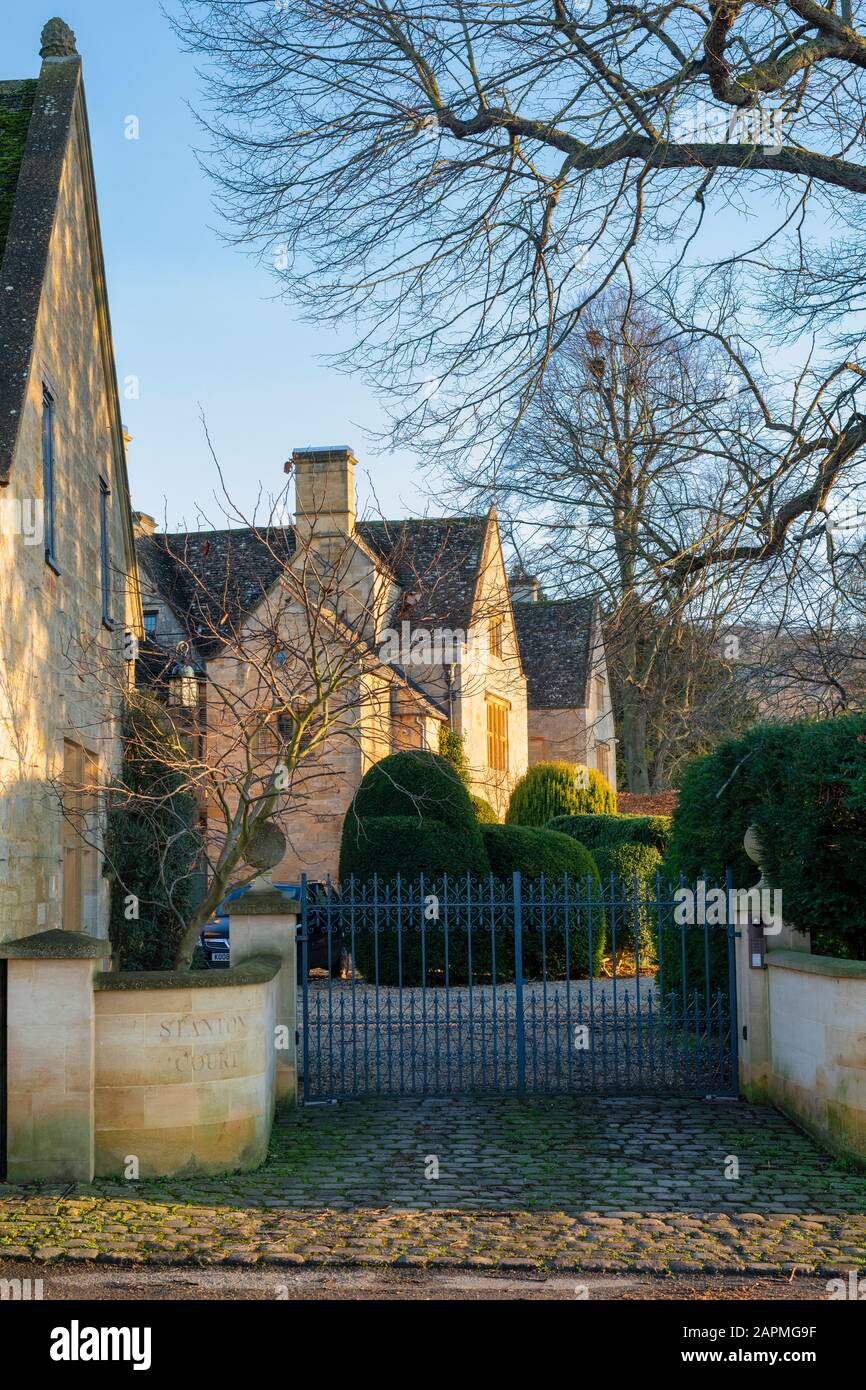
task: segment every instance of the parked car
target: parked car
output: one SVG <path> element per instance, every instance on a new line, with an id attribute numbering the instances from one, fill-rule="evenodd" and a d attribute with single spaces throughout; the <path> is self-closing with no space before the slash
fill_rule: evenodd
<path id="1" fill-rule="evenodd" d="M 324 903 L 328 894 L 338 901 L 339 895 L 334 886 L 321 881 L 307 881 L 308 911 L 307 969 L 328 969 L 329 959 L 327 918 L 324 911 L 315 911 L 316 907 Z M 201 931 L 200 942 L 208 969 L 227 968 L 230 964 L 230 905 L 249 890 L 247 886 L 231 890 Z M 351 973 L 352 961 L 338 919 L 332 925 L 330 936 L 330 965 L 332 978 L 341 978 Z M 283 892 L 299 895 L 301 886 L 296 883 L 276 883 L 274 887 Z M 302 952 L 299 944 L 297 956 L 298 964 L 297 979 L 302 982 Z"/>

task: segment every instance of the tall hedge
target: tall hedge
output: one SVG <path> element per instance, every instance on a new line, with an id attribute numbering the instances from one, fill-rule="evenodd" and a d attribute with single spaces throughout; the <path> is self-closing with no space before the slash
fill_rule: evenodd
<path id="1" fill-rule="evenodd" d="M 617 951 L 634 949 L 637 941 L 642 964 L 649 964 L 656 959 L 659 922 L 656 908 L 657 894 L 661 885 L 656 883 L 663 856 L 653 844 L 609 841 L 598 846 L 594 851 L 607 906 L 608 934 L 613 949 L 614 939 Z"/>
<path id="2" fill-rule="evenodd" d="M 812 948 L 815 953 L 843 955 L 866 960 L 866 714 L 843 717 L 800 726 L 791 747 L 785 771 L 784 795 L 776 800 L 764 800 L 753 817 L 761 844 L 765 877 L 782 891 L 782 909 L 786 922 L 812 929 Z"/>
<path id="3" fill-rule="evenodd" d="M 597 770 L 562 761 L 538 763 L 529 768 L 516 784 L 511 794 L 505 820 L 507 824 L 543 827 L 554 817 L 578 814 L 616 814 L 616 792 Z"/>
<path id="4" fill-rule="evenodd" d="M 479 828 L 473 824 L 474 834 L 468 835 L 465 829 L 448 826 L 441 822 L 404 815 L 394 815 L 358 818 L 348 815 L 345 820 L 341 842 L 339 877 L 343 885 L 353 876 L 358 883 L 370 883 L 375 875 L 381 883 L 388 883 L 399 874 L 406 882 L 414 882 L 422 874 L 430 878 L 445 874 L 460 876 L 468 873 L 486 875 L 490 868 Z"/>
<path id="5" fill-rule="evenodd" d="M 731 869 L 736 887 L 747 887 L 757 881 L 758 872 L 743 850 L 743 837 L 761 805 L 786 795 L 786 766 L 802 724 L 758 726 L 739 739 L 724 741 L 711 753 L 694 760 L 684 771 L 680 793 L 672 817 L 670 845 L 665 857 L 665 868 L 674 882 L 681 873 L 688 882 L 705 872 L 713 881 L 723 881 L 726 870 Z"/>
<path id="6" fill-rule="evenodd" d="M 668 846 L 671 834 L 671 816 L 647 816 L 634 814 L 572 815 L 555 817 L 547 823 L 545 828 L 569 835 L 594 852 L 599 847 L 621 844 L 631 844 L 651 846 L 663 854 Z"/>
<path id="7" fill-rule="evenodd" d="M 665 864 L 666 873 L 692 881 L 705 870 L 711 880 L 722 882 L 726 868 L 732 869 L 734 888 L 747 888 L 757 881 L 758 871 L 741 848 L 746 828 L 754 823 L 761 839 L 765 875 L 769 884 L 782 891 L 782 911 L 787 922 L 813 931 L 813 950 L 866 959 L 866 714 L 852 714 L 826 720 L 757 727 L 740 739 L 728 741 L 688 767 L 673 818 L 671 841 Z"/>
<path id="8" fill-rule="evenodd" d="M 358 819 L 346 817 L 341 845 L 340 883 L 343 894 L 354 892 L 355 942 L 348 941 L 349 920 L 342 924 L 357 969 L 366 980 L 389 986 L 401 982 L 407 986 L 443 981 L 447 946 L 449 980 L 456 984 L 467 980 L 466 913 L 456 912 L 450 916 L 447 942 L 443 920 L 425 919 L 419 881 L 424 876 L 424 897 L 442 894 L 445 875 L 451 880 L 451 895 L 465 894 L 467 874 L 472 882 L 487 877 L 489 868 L 483 841 L 476 826 L 474 836 L 436 821 L 423 821 L 411 816 L 386 816 Z"/>
<path id="9" fill-rule="evenodd" d="M 482 832 L 492 874 L 506 883 L 516 870 L 521 873 L 524 904 L 523 919 L 523 968 L 527 978 L 541 978 L 545 961 L 548 979 L 564 977 L 567 959 L 571 978 L 582 978 L 590 972 L 590 935 L 592 939 L 592 974 L 599 974 L 606 946 L 605 920 L 601 900 L 601 882 L 597 865 L 591 853 L 571 837 L 539 828 L 514 825 L 482 825 Z M 513 941 L 505 940 L 505 947 L 513 961 Z M 564 878 L 566 874 L 570 903 L 566 903 Z M 568 925 L 568 954 L 566 950 L 566 921 Z M 542 898 L 541 875 L 545 880 Z"/>

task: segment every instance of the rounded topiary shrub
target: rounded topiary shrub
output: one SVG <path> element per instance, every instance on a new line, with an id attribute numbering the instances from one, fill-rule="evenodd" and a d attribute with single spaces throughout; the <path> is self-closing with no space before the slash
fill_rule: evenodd
<path id="1" fill-rule="evenodd" d="M 646 816 L 635 814 L 600 815 L 573 815 L 554 817 L 545 827 L 571 836 L 594 852 L 598 847 L 617 844 L 638 844 L 651 846 L 663 854 L 667 848 L 671 833 L 671 816 Z"/>
<path id="2" fill-rule="evenodd" d="M 616 814 L 616 795 L 612 787 L 597 770 L 566 762 L 542 762 L 531 766 L 516 784 L 512 792 L 505 818 L 507 824 L 543 827 L 554 817 L 581 814 Z"/>
<path id="3" fill-rule="evenodd" d="M 468 978 L 466 912 L 457 907 L 447 914 L 448 935 L 443 918 L 429 920 L 424 914 L 424 898 L 449 892 L 443 880 L 447 874 L 452 896 L 477 895 L 473 885 L 490 873 L 480 829 L 473 819 L 471 827 L 455 828 L 438 821 L 398 815 L 357 818 L 350 812 L 344 822 L 340 858 L 340 890 L 344 900 L 351 899 L 352 917 L 346 916 L 342 928 L 347 940 L 354 920 L 355 930 L 351 946 L 356 970 L 368 981 L 409 986 L 444 981 L 447 948 L 448 980 L 458 985 Z"/>
<path id="4" fill-rule="evenodd" d="M 520 873 L 523 905 L 523 966 L 528 978 L 539 978 L 546 968 L 547 979 L 564 977 L 567 967 L 570 978 L 581 978 L 589 973 L 591 956 L 593 974 L 598 974 L 605 954 L 606 937 L 600 875 L 593 855 L 575 840 L 558 833 L 539 828 L 514 825 L 484 825 L 482 832 L 492 874 L 501 881 L 511 880 L 515 871 Z M 503 942 L 513 963 L 513 942 Z"/>
<path id="5" fill-rule="evenodd" d="M 481 824 L 498 824 L 498 818 L 492 806 L 483 797 L 472 795 L 471 800 L 475 813 L 477 821 Z"/>
<path id="6" fill-rule="evenodd" d="M 373 765 L 363 777 L 347 814 L 346 820 L 388 816 L 401 816 L 440 822 L 456 829 L 475 827 L 476 819 L 467 787 L 451 763 L 444 757 L 422 750 L 407 750 L 386 757 Z"/>
<path id="7" fill-rule="evenodd" d="M 489 868 L 480 829 L 473 820 L 471 834 L 437 821 L 420 820 L 416 817 L 401 815 L 357 818 L 350 813 L 345 819 L 341 843 L 339 874 L 341 886 L 352 876 L 358 883 L 370 883 L 375 876 L 382 884 L 391 882 L 399 874 L 406 883 L 414 883 L 422 875 L 431 879 L 443 875 L 488 874 Z"/>
<path id="8" fill-rule="evenodd" d="M 638 947 L 642 964 L 650 964 L 656 960 L 658 952 L 657 941 L 661 925 L 657 907 L 660 893 L 663 904 L 665 894 L 659 877 L 663 857 L 656 847 L 650 844 L 622 842 L 601 844 L 594 852 L 605 896 L 608 940 L 613 951 L 634 951 Z"/>

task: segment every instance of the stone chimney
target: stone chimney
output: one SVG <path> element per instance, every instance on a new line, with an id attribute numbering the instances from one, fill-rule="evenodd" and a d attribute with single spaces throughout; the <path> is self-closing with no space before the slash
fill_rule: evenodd
<path id="1" fill-rule="evenodd" d="M 355 519 L 354 474 L 356 460 L 349 445 L 299 448 L 293 451 L 291 462 L 286 464 L 286 472 L 295 471 L 295 523 L 298 530 L 314 532 L 317 537 L 353 535 Z"/>
<path id="2" fill-rule="evenodd" d="M 509 582 L 512 603 L 519 603 L 538 602 L 542 595 L 541 587 L 538 580 L 525 572 L 521 567 L 512 572 Z"/>
<path id="3" fill-rule="evenodd" d="M 148 537 L 154 534 L 157 530 L 157 523 L 153 517 L 148 514 L 133 510 L 132 515 L 134 537 L 137 539 L 143 537 Z"/>

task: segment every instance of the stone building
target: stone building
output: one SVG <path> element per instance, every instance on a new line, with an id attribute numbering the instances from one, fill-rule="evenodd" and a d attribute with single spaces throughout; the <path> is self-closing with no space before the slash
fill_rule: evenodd
<path id="1" fill-rule="evenodd" d="M 564 600 L 546 600 L 536 579 L 519 573 L 511 579 L 511 596 L 521 654 L 528 681 L 528 763 L 561 760 L 581 762 L 598 770 L 616 788 L 616 744 L 614 720 L 599 607 L 595 597 Z"/>
<path id="2" fill-rule="evenodd" d="M 43 29 L 39 78 L 0 82 L 0 595 L 0 941 L 55 928 L 107 935 L 108 893 L 100 862 L 102 824 L 99 791 L 119 764 L 118 718 L 124 679 L 125 634 L 140 629 L 131 514 L 81 63 L 71 29 L 54 19 Z"/>
<path id="3" fill-rule="evenodd" d="M 353 642 L 352 686 L 345 698 L 347 720 L 320 752 L 315 796 L 290 799 L 279 815 L 289 843 L 286 859 L 275 872 L 276 881 L 294 881 L 302 870 L 317 878 L 336 871 L 342 822 L 364 771 L 389 752 L 405 748 L 437 749 L 443 725 L 461 734 L 471 774 L 471 790 L 503 814 L 512 787 L 530 762 L 546 757 L 591 762 L 615 781 L 615 743 L 597 606 L 591 601 L 549 603 L 539 594 L 510 594 L 496 515 L 390 521 L 362 519 L 355 514 L 354 457 L 350 448 L 297 449 L 290 464 L 297 494 L 292 527 L 160 534 L 147 514 L 135 513 L 145 631 L 167 654 L 178 647 L 193 657 L 206 689 L 242 692 L 245 679 L 236 633 L 263 631 L 263 612 L 273 608 L 287 570 L 309 564 L 312 573 L 339 572 L 339 619 L 345 640 Z"/>

